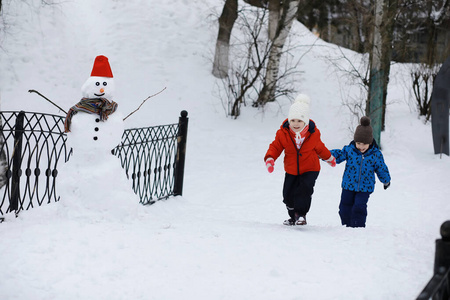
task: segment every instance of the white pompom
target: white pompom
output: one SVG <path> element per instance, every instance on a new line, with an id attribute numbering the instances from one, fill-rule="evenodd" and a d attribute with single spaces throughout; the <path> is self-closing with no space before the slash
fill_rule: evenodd
<path id="1" fill-rule="evenodd" d="M 308 96 L 305 94 L 300 94 L 296 97 L 295 102 L 297 102 L 304 103 L 309 105 L 310 104 L 310 100 L 309 96 Z"/>

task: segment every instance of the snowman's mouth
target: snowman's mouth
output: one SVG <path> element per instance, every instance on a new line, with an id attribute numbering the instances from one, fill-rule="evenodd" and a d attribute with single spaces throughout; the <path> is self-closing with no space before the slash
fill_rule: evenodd
<path id="1" fill-rule="evenodd" d="M 100 94 L 96 94 L 94 93 L 95 96 L 100 97 L 104 95 L 106 94 L 104 93 Z"/>

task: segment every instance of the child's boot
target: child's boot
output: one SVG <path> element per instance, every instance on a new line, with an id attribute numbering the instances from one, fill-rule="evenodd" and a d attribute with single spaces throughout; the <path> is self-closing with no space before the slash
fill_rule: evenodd
<path id="1" fill-rule="evenodd" d="M 295 225 L 297 218 L 297 216 L 293 208 L 290 208 L 290 207 L 286 205 L 287 211 L 288 209 L 288 214 L 290 218 L 284 221 L 283 224 L 288 226 L 292 226 Z"/>
<path id="2" fill-rule="evenodd" d="M 295 225 L 296 221 L 292 218 L 290 218 L 286 220 L 284 222 L 283 220 L 283 225 L 291 226 Z"/>
<path id="3" fill-rule="evenodd" d="M 307 224 L 306 217 L 304 216 L 299 216 L 295 224 L 298 225 L 305 225 Z"/>

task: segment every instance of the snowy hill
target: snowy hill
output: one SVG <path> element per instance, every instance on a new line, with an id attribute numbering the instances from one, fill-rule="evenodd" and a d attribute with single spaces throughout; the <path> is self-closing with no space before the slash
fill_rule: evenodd
<path id="1" fill-rule="evenodd" d="M 184 191 L 183 196 L 140 208 L 135 218 L 111 219 L 95 218 L 95 214 L 67 214 L 59 203 L 25 211 L 16 219 L 10 217 L 0 225 L 0 293 L 3 299 L 337 299 L 414 299 L 431 277 L 434 259 L 434 240 L 439 237 L 439 226 L 450 217 L 450 185 L 445 184 L 450 174 L 450 158 L 433 154 L 430 125 L 419 119 L 410 104 L 406 66 L 393 64 L 388 97 L 387 128 L 381 137 L 384 157 L 392 175 L 392 186 L 385 192 L 379 182 L 369 201 L 367 229 L 342 228 L 337 212 L 340 196 L 343 164 L 333 168 L 324 163 L 316 185 L 307 227 L 288 227 L 281 225 L 287 214 L 280 195 L 284 176 L 281 158 L 276 162 L 274 174 L 266 173 L 263 157 L 278 128 L 287 115 L 289 103 L 283 99 L 261 111 L 246 106 L 238 120 L 226 119 L 220 101 L 214 95 L 214 79 L 211 74 L 211 61 L 218 27 L 212 16 L 221 12 L 221 3 L 213 0 L 140 1 L 84 0 L 62 1 L 49 5 L 37 0 L 3 2 L 0 60 L 0 94 L 2 110 L 22 110 L 61 114 L 57 109 L 27 90 L 36 89 L 66 109 L 73 105 L 81 98 L 80 88 L 89 75 L 95 55 L 103 54 L 109 58 L 116 83 L 116 100 L 125 112 L 134 110 L 146 97 L 167 87 L 166 91 L 153 98 L 126 122 L 126 127 L 147 126 L 176 122 L 181 110 L 187 110 L 190 118 Z M 330 65 L 328 58 L 341 55 L 336 47 L 319 40 L 298 23 L 293 26 L 299 44 L 314 45 L 303 58 L 299 67 L 303 73 L 297 91 L 309 94 L 312 100 L 311 117 L 322 131 L 322 139 L 329 149 L 341 148 L 352 140 L 353 120 L 341 97 L 357 92 Z M 360 55 L 345 51 L 357 61 Z"/>

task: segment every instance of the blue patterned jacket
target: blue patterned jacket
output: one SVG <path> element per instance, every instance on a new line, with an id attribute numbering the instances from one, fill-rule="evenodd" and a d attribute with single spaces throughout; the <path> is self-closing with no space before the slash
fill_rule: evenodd
<path id="1" fill-rule="evenodd" d="M 367 151 L 363 154 L 357 149 L 354 140 L 349 145 L 345 146 L 342 150 L 336 149 L 331 150 L 332 155 L 336 158 L 336 163 L 338 164 L 347 160 L 342 182 L 342 188 L 348 190 L 358 192 L 373 192 L 375 184 L 375 172 L 381 182 L 385 184 L 391 181 L 391 179 L 388 168 L 385 163 L 383 156 L 375 141 L 371 145 Z"/>

